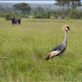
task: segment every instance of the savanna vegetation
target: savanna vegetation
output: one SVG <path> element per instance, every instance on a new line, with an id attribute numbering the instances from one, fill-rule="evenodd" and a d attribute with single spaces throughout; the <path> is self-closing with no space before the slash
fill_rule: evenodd
<path id="1" fill-rule="evenodd" d="M 54 0 L 58 3 L 53 4 L 62 8 L 61 10 L 53 11 L 49 10 L 49 8 L 44 8 L 40 6 L 36 7 L 37 8 L 32 8 L 30 4 L 24 3 L 20 3 L 15 4 L 11 7 L 3 7 L 1 4 L 0 7 L 0 82 L 82 82 L 82 45 L 81 47 L 82 39 L 81 35 L 82 31 L 81 25 L 82 23 L 82 11 L 77 9 L 78 8 L 82 6 L 80 0 L 63 0 L 63 2 L 59 0 Z M 48 61 L 45 60 L 45 58 L 50 50 L 63 41 L 64 35 L 63 28 L 62 30 L 64 24 L 68 25 L 71 29 L 67 34 L 68 39 L 68 43 L 66 51 L 60 56 L 56 57 L 53 58 Z M 12 25 L 11 21 L 7 21 L 10 20 L 14 17 L 17 19 L 19 18 L 21 19 L 22 17 L 21 24 L 14 24 Z M 59 20 L 62 19 L 64 20 Z"/>
<path id="2" fill-rule="evenodd" d="M 82 27 L 81 29 L 82 20 L 61 20 L 43 19 L 22 19 L 22 24 L 20 25 L 13 25 L 9 22 L 11 21 L 7 21 L 3 18 L 0 18 L 0 82 L 61 82 L 69 82 L 67 81 L 74 82 L 81 82 L 82 80 L 82 45 L 81 47 L 82 39 L 81 35 L 82 33 Z M 45 58 L 48 52 L 54 47 L 63 41 L 64 33 L 62 29 L 62 27 L 64 24 L 68 24 L 70 26 L 71 30 L 72 31 L 68 32 L 68 45 L 66 51 L 61 56 L 57 57 L 54 58 L 48 61 L 45 60 Z"/>

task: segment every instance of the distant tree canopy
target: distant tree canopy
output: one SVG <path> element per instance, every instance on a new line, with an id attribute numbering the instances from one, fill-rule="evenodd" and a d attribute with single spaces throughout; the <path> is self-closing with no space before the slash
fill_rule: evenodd
<path id="1" fill-rule="evenodd" d="M 3 6 L 1 4 L 0 6 L 0 11 L 4 10 L 3 9 Z"/>
<path id="2" fill-rule="evenodd" d="M 50 18 L 50 12 L 46 11 L 45 10 L 43 7 L 37 7 L 33 10 L 33 14 L 34 18 Z"/>
<path id="3" fill-rule="evenodd" d="M 72 7 L 70 8 L 74 9 L 79 6 L 81 5 L 81 0 L 54 0 L 56 1 L 56 5 L 63 6 Z"/>
<path id="4" fill-rule="evenodd" d="M 39 18 L 37 17 L 42 17 L 43 13 L 44 13 L 44 9 L 41 7 L 37 7 L 34 9 L 35 17 Z"/>
<path id="5" fill-rule="evenodd" d="M 54 10 L 56 9 L 54 8 L 52 10 L 52 7 L 55 7 L 53 6 L 53 4 L 51 8 L 48 6 L 47 8 L 46 4 L 44 7 L 43 5 L 41 6 L 39 5 L 35 7 L 30 5 L 26 3 L 18 3 L 17 5 L 17 3 L 13 5 L 10 7 L 9 7 L 4 4 L 5 5 L 0 5 L 0 17 L 3 17 L 7 19 L 7 20 L 11 20 L 13 16 L 14 17 L 19 18 L 24 18 L 22 17 L 27 18 L 37 18 L 42 19 L 46 18 L 49 19 L 47 18 L 55 19 L 53 18 L 58 19 L 60 18 L 65 19 L 72 19 L 70 18 L 75 19 L 82 19 L 82 10 L 81 12 L 82 7 L 78 8 L 77 7 L 81 5 L 81 1 L 79 0 L 54 0 L 57 2 L 55 4 L 59 6 L 59 9 Z"/>
<path id="6" fill-rule="evenodd" d="M 31 11 L 31 8 L 29 4 L 25 3 L 17 3 L 19 4 L 15 4 L 14 7 L 16 9 L 22 11 L 23 14 L 28 13 Z"/>

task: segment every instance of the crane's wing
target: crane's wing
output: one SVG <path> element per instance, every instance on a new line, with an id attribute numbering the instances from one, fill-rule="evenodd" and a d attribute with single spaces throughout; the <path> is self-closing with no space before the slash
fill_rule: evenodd
<path id="1" fill-rule="evenodd" d="M 54 57 L 55 56 L 60 53 L 60 50 L 55 50 L 57 51 L 51 51 L 50 54 L 50 58 Z"/>
<path id="2" fill-rule="evenodd" d="M 50 51 L 56 51 L 56 50 L 60 51 L 64 48 L 63 44 L 61 44 L 57 46 Z"/>
<path id="3" fill-rule="evenodd" d="M 49 52 L 45 59 L 48 60 L 51 58 L 52 58 L 61 52 L 58 50 L 55 51 L 53 51 Z"/>
<path id="4" fill-rule="evenodd" d="M 64 44 L 61 44 L 51 50 L 48 54 L 46 58 L 47 60 L 54 57 L 55 56 L 56 56 L 63 53 L 65 51 L 66 47 L 64 46 L 62 45 Z"/>

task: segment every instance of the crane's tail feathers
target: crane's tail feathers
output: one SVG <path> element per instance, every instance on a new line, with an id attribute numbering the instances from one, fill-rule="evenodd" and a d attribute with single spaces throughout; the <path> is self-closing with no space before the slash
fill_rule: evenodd
<path id="1" fill-rule="evenodd" d="M 45 59 L 45 60 L 49 60 L 50 58 L 50 54 L 48 54 Z"/>
<path id="2" fill-rule="evenodd" d="M 50 58 L 48 55 L 45 59 L 45 60 L 49 60 Z"/>

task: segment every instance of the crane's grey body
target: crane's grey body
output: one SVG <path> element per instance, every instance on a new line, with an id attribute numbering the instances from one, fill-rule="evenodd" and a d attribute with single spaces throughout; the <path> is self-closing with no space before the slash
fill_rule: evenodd
<path id="1" fill-rule="evenodd" d="M 67 30 L 65 30 L 65 34 L 63 43 L 62 43 L 51 50 L 50 53 L 49 52 L 46 58 L 47 60 L 54 57 L 54 56 L 58 56 L 63 53 L 66 49 L 67 45 Z M 67 27 L 68 29 L 70 28 L 68 27 Z"/>
<path id="2" fill-rule="evenodd" d="M 55 55 L 57 56 L 61 54 L 65 51 L 66 47 L 67 46 L 63 46 L 63 44 L 61 44 L 51 50 L 52 51 L 59 51 L 61 52 Z"/>
<path id="3" fill-rule="evenodd" d="M 52 51 L 59 51 L 61 52 L 56 55 L 56 56 L 63 53 L 65 50 L 67 46 L 67 37 L 66 32 L 65 30 L 65 34 L 63 43 L 59 45 L 52 49 Z"/>

